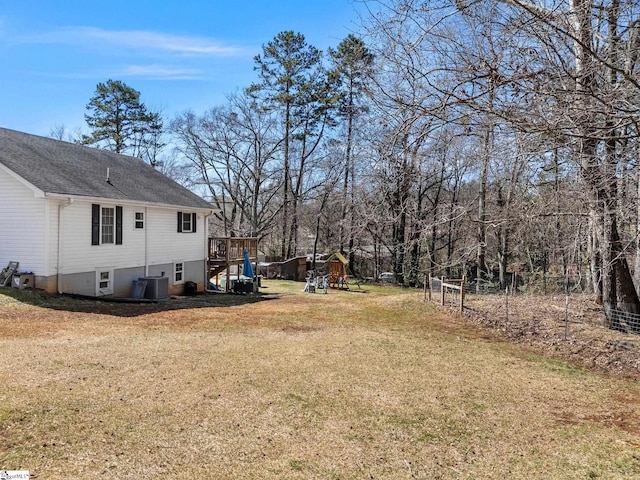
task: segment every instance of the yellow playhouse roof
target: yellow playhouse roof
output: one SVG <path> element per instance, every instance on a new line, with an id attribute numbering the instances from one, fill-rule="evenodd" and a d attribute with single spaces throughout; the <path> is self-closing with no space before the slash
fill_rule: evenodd
<path id="1" fill-rule="evenodd" d="M 331 261 L 336 259 L 340 261 L 342 264 L 347 265 L 349 262 L 341 253 L 337 252 L 333 254 L 327 259 L 327 262 L 331 262 Z"/>

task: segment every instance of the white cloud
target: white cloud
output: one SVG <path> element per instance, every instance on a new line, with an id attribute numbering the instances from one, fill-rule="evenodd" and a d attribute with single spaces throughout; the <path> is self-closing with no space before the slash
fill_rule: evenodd
<path id="1" fill-rule="evenodd" d="M 178 80 L 199 80 L 203 78 L 203 76 L 201 72 L 195 69 L 191 69 L 171 67 L 161 65 L 154 64 L 150 65 L 130 65 L 122 69 L 116 76 L 127 76 L 151 78 L 155 79 Z"/>
<path id="2" fill-rule="evenodd" d="M 72 69 L 64 71 L 63 73 L 50 73 L 45 76 L 52 78 L 77 79 L 81 80 L 88 79 L 131 77 L 135 77 L 150 80 L 169 80 L 173 81 L 188 80 L 203 80 L 207 78 L 207 74 L 202 70 L 191 68 L 183 68 L 158 64 L 131 64 L 133 65 L 113 66 L 107 67 L 103 65 L 98 67 L 76 71 Z"/>
<path id="3" fill-rule="evenodd" d="M 81 26 L 61 28 L 47 33 L 20 38 L 22 41 L 32 43 L 56 43 L 87 47 L 101 48 L 106 45 L 150 51 L 169 52 L 184 55 L 195 55 L 225 57 L 236 56 L 243 56 L 247 54 L 247 49 L 222 43 L 208 38 L 186 36 L 139 30 L 109 30 L 92 27 Z"/>

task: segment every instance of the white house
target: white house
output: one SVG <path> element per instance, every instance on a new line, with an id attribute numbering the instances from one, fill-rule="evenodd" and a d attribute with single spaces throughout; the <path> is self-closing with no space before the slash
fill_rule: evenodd
<path id="1" fill-rule="evenodd" d="M 213 212 L 209 203 L 138 159 L 106 151 L 0 128 L 0 267 L 6 266 L 9 261 L 19 261 L 19 271 L 35 273 L 35 287 L 54 292 L 97 296 L 112 295 L 118 297 L 130 297 L 133 281 L 141 277 L 168 277 L 169 294 L 182 292 L 186 281 L 196 282 L 200 291 L 205 288 L 208 218 Z"/>

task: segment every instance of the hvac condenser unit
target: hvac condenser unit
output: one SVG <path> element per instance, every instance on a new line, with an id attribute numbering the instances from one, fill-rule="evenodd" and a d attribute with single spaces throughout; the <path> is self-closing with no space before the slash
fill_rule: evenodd
<path id="1" fill-rule="evenodd" d="M 139 280 L 147 281 L 147 285 L 145 291 L 144 298 L 149 299 L 155 300 L 164 299 L 169 297 L 169 278 L 165 276 L 150 276 L 148 277 L 140 277 Z"/>

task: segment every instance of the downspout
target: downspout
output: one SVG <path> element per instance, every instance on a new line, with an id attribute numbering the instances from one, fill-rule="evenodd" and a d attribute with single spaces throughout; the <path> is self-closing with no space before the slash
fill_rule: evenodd
<path id="1" fill-rule="evenodd" d="M 62 218 L 62 210 L 67 207 L 73 203 L 73 199 L 70 197 L 66 203 L 62 203 L 58 205 L 58 245 L 57 264 L 56 268 L 57 276 L 57 283 L 56 287 L 59 294 L 63 293 L 61 286 L 62 274 L 61 276 L 62 254 L 63 225 Z"/>
<path id="2" fill-rule="evenodd" d="M 149 238 L 148 233 L 149 229 L 148 207 L 144 207 L 144 219 L 143 217 L 144 224 L 144 234 L 145 238 L 144 245 L 144 270 L 145 268 L 144 276 L 147 277 L 149 276 L 149 254 L 148 256 L 149 248 L 148 244 Z"/>
<path id="3" fill-rule="evenodd" d="M 205 260 L 204 283 L 204 292 L 212 292 L 209 287 L 209 280 L 208 276 L 209 272 L 209 235 L 209 219 L 214 213 L 213 209 L 209 213 L 204 216 L 204 226 L 203 231 L 205 232 L 204 239 L 204 256 Z"/>

